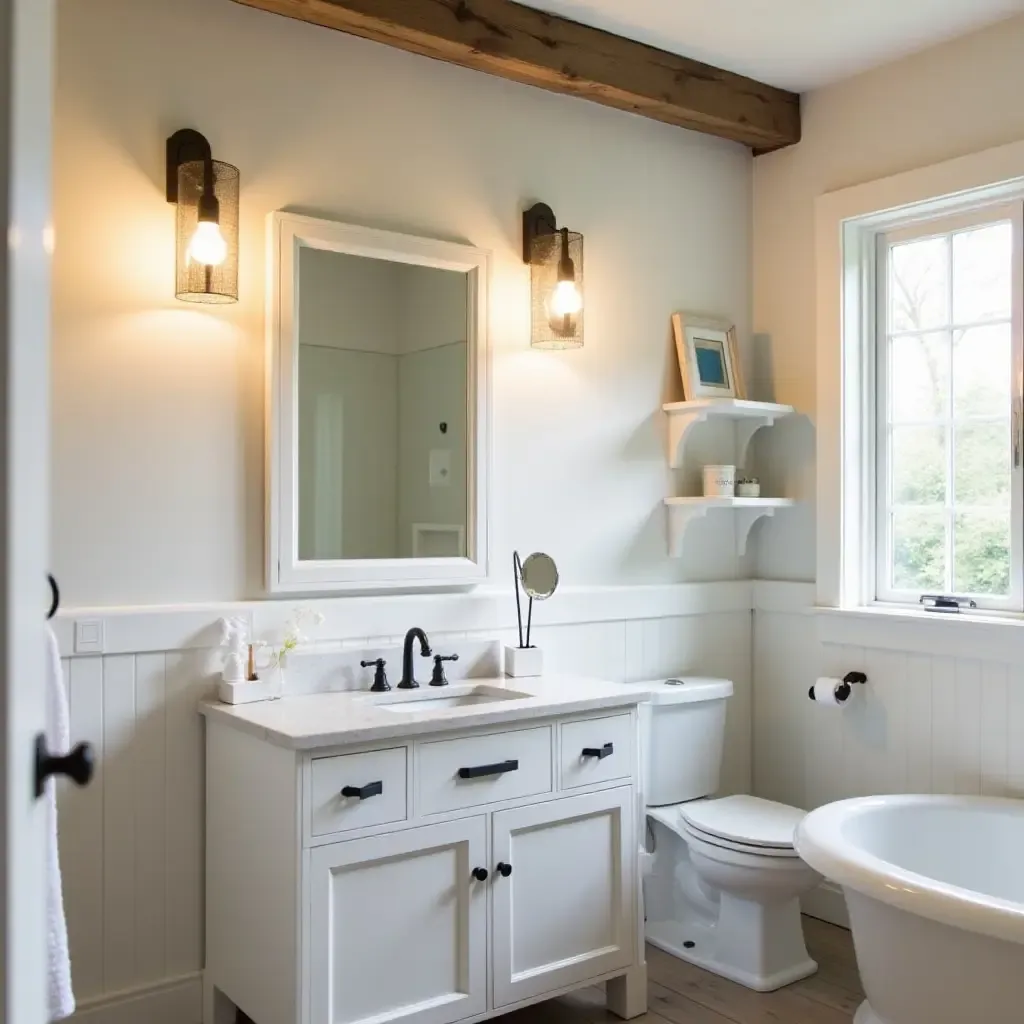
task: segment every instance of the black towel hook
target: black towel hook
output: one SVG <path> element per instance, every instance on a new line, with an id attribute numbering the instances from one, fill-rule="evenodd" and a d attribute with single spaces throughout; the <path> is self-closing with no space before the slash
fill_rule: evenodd
<path id="1" fill-rule="evenodd" d="M 52 600 L 50 608 L 47 614 L 47 620 L 52 620 L 58 611 L 60 603 L 60 591 L 55 577 L 51 574 L 47 574 L 47 578 L 51 589 L 52 596 Z"/>

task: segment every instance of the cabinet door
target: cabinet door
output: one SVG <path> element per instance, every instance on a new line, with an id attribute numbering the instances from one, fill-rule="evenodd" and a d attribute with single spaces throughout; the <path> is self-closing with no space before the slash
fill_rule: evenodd
<path id="1" fill-rule="evenodd" d="M 311 1020 L 317 1024 L 352 1024 L 365 1021 L 446 1024 L 486 1011 L 486 883 L 473 878 L 473 869 L 486 867 L 486 816 L 477 817 L 319 847 L 311 852 L 310 991 Z"/>
<path id="2" fill-rule="evenodd" d="M 634 958 L 636 852 L 634 834 L 635 803 L 632 789 L 627 787 L 494 813 L 491 876 L 492 908 L 493 1006 L 499 1007 L 585 981 L 630 965 Z"/>

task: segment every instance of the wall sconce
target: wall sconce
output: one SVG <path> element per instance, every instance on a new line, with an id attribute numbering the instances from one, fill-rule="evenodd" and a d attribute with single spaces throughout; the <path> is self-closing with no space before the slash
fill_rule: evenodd
<path id="1" fill-rule="evenodd" d="M 166 156 L 166 189 L 168 202 L 177 204 L 176 237 L 176 297 L 184 301 L 206 303 L 229 303 L 238 301 L 238 250 L 239 172 L 235 166 L 212 159 L 210 144 L 202 134 L 192 129 L 181 129 L 167 139 Z"/>
<path id="2" fill-rule="evenodd" d="M 531 346 L 547 350 L 583 347 L 583 236 L 566 228 L 558 229 L 553 211 L 546 204 L 538 203 L 523 213 L 523 259 L 531 268 Z"/>

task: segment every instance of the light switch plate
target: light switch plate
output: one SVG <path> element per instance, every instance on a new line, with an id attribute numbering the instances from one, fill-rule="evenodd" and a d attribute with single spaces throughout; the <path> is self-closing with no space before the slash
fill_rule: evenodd
<path id="1" fill-rule="evenodd" d="M 104 624 L 102 620 L 81 619 L 75 621 L 75 654 L 102 654 L 104 650 Z"/>
<path id="2" fill-rule="evenodd" d="M 451 449 L 432 449 L 429 454 L 429 486 L 434 487 L 446 487 L 451 485 Z"/>

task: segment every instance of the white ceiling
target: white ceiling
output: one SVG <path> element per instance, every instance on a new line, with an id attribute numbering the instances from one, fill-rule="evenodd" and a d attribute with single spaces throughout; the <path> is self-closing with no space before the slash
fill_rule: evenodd
<path id="1" fill-rule="evenodd" d="M 518 0 L 525 4 L 800 93 L 898 58 L 1024 10 L 1024 0 Z"/>

